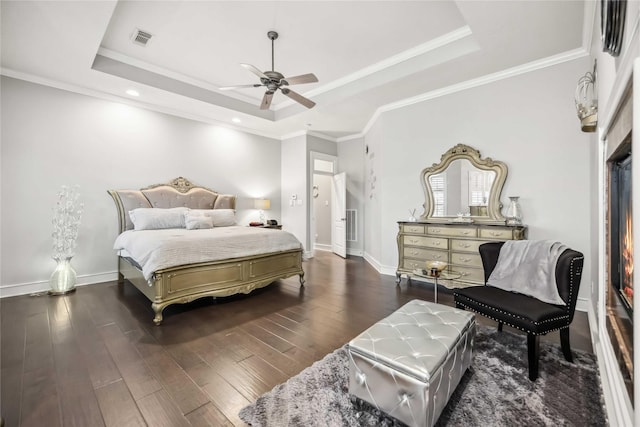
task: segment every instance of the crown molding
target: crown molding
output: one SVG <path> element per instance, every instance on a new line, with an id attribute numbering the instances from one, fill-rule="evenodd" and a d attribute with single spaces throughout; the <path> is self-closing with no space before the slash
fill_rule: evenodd
<path id="1" fill-rule="evenodd" d="M 593 30 L 596 20 L 596 9 L 597 9 L 595 1 L 585 1 L 584 4 L 583 27 L 582 42 L 582 46 L 585 51 L 590 54 L 593 41 Z"/>
<path id="2" fill-rule="evenodd" d="M 255 104 L 261 100 L 254 98 L 236 92 L 228 91 L 221 91 L 218 86 L 212 84 L 187 75 L 170 70 L 123 54 L 100 46 L 97 52 L 96 56 L 100 55 L 113 60 L 119 62 L 147 71 L 157 74 L 210 91 L 217 93 L 221 95 L 252 104 Z"/>
<path id="3" fill-rule="evenodd" d="M 203 116 L 152 104 L 146 103 L 96 90 L 55 80 L 42 77 L 5 68 L 0 68 L 0 75 L 21 80 L 78 94 L 127 105 L 161 113 L 205 123 L 237 131 L 251 134 L 272 139 L 280 140 L 280 135 L 232 125 L 225 122 L 213 119 Z"/>
<path id="4" fill-rule="evenodd" d="M 338 142 L 338 138 L 333 137 L 316 131 L 302 130 L 280 136 L 279 138 L 281 141 L 301 136 L 312 136 L 332 142 Z"/>
<path id="5" fill-rule="evenodd" d="M 367 134 L 379 116 L 384 112 L 395 110 L 430 100 L 488 84 L 520 75 L 557 65 L 566 62 L 575 60 L 590 55 L 587 51 L 581 47 L 559 54 L 490 74 L 425 93 L 399 101 L 381 106 L 374 113 L 360 134 Z"/>
<path id="6" fill-rule="evenodd" d="M 337 138 L 336 141 L 338 143 L 352 140 L 365 137 L 365 133 L 360 132 L 355 134 L 349 135 L 342 137 Z"/>
<path id="7" fill-rule="evenodd" d="M 472 31 L 468 26 L 464 26 L 427 42 L 402 52 L 370 66 L 366 67 L 344 77 L 337 79 L 322 86 L 311 90 L 304 93 L 305 96 L 312 97 L 335 89 L 391 67 L 403 62 L 430 52 L 458 41 L 472 35 Z M 276 111 L 296 103 L 294 101 L 286 100 L 273 107 Z"/>

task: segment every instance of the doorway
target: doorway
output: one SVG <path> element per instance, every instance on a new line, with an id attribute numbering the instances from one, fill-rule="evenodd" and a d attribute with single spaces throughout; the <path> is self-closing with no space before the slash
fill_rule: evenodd
<path id="1" fill-rule="evenodd" d="M 314 254 L 316 250 L 336 252 L 336 229 L 335 225 L 336 207 L 341 203 L 336 203 L 335 194 L 335 177 L 337 169 L 337 157 L 321 153 L 311 152 L 311 156 L 310 160 L 311 166 L 311 187 L 310 192 L 311 196 L 310 211 L 310 225 L 311 249 Z M 347 246 L 345 242 L 337 242 L 339 247 Z M 344 257 L 343 251 L 340 250 L 336 253 Z M 337 215 L 342 218 L 345 215 Z"/>

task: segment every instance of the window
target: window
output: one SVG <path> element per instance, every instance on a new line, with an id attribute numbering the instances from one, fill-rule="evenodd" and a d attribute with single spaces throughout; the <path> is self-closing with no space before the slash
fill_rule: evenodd
<path id="1" fill-rule="evenodd" d="M 432 189 L 433 199 L 434 197 L 434 207 L 433 216 L 446 216 L 446 191 L 445 174 L 436 174 L 438 175 L 433 175 L 429 178 Z"/>
<path id="2" fill-rule="evenodd" d="M 481 171 L 469 171 L 469 206 L 483 206 L 487 205 L 489 194 L 495 175 L 493 172 Z"/>

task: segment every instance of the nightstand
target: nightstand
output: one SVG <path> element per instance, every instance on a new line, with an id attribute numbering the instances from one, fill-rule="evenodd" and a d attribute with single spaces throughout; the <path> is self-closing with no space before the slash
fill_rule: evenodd
<path id="1" fill-rule="evenodd" d="M 270 225 L 264 224 L 266 225 L 259 226 L 259 228 L 263 228 L 278 229 L 282 229 L 282 225 L 280 224 L 274 225 Z"/>

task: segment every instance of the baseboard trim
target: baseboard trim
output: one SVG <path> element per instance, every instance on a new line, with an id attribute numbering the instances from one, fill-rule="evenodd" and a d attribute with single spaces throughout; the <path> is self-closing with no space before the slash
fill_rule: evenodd
<path id="1" fill-rule="evenodd" d="M 353 249 L 347 248 L 347 255 L 362 257 L 363 257 L 364 252 L 360 249 Z"/>
<path id="2" fill-rule="evenodd" d="M 10 297 L 43 292 L 50 290 L 49 280 L 45 281 L 41 281 L 28 283 L 14 284 L 0 286 L 0 298 Z M 110 272 L 91 274 L 78 276 L 77 279 L 76 287 L 78 287 L 117 280 L 117 271 Z"/>

